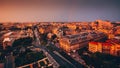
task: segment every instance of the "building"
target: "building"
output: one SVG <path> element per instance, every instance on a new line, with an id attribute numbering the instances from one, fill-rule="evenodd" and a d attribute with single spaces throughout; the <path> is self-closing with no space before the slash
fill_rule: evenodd
<path id="1" fill-rule="evenodd" d="M 43 34 L 45 30 L 43 28 L 39 28 L 39 32 L 42 34 Z"/>
<path id="2" fill-rule="evenodd" d="M 89 45 L 89 51 L 94 52 L 92 53 L 99 51 L 97 52 L 102 52 L 102 45 L 100 43 L 94 42 L 90 42 Z"/>
<path id="3" fill-rule="evenodd" d="M 120 40 L 116 39 L 109 39 L 111 40 L 107 40 L 106 42 L 89 42 L 89 51 L 94 52 L 92 53 L 99 52 L 109 54 L 117 56 L 120 56 Z"/>
<path id="4" fill-rule="evenodd" d="M 48 58 L 44 58 L 42 59 L 32 63 L 28 64 L 18 67 L 16 68 L 46 68 L 49 67 L 47 68 L 52 67 L 53 68 L 53 64 L 52 64 L 49 62 L 47 61 L 49 61 Z"/>
<path id="5" fill-rule="evenodd" d="M 70 29 L 75 30 L 76 29 L 76 25 L 71 23 L 67 24 L 67 27 Z"/>
<path id="6" fill-rule="evenodd" d="M 113 45 L 109 43 L 105 43 L 107 42 L 103 43 L 100 44 L 102 44 L 102 48 L 100 49 L 102 49 L 102 53 L 113 54 L 113 50 L 112 49 L 114 45 Z"/>
<path id="7" fill-rule="evenodd" d="M 108 34 L 108 38 L 111 39 L 115 37 L 115 35 L 113 34 Z"/>
<path id="8" fill-rule="evenodd" d="M 105 41 L 113 45 L 112 47 L 113 53 L 111 54 L 120 56 L 120 39 L 112 39 Z"/>
<path id="9" fill-rule="evenodd" d="M 93 40 L 96 41 L 94 40 L 99 40 L 105 37 L 105 35 L 101 35 L 101 33 L 93 31 L 89 31 L 91 32 L 82 32 L 78 34 L 72 35 L 67 35 L 59 39 L 60 47 L 62 49 L 66 51 L 66 52 L 70 52 L 74 50 L 77 50 L 86 46 L 87 46 L 89 41 Z"/>
<path id="10" fill-rule="evenodd" d="M 11 40 L 13 39 L 8 38 L 4 38 L 3 43 L 3 48 L 4 50 L 7 46 L 11 46 L 13 41 Z"/>
<path id="11" fill-rule="evenodd" d="M 28 37 L 28 36 L 31 37 L 33 37 L 25 33 L 27 32 L 24 31 L 18 31 L 16 32 L 9 32 L 3 35 L 3 39 L 2 43 L 3 45 L 3 49 L 4 49 L 8 46 L 12 46 L 12 44 L 16 39 Z"/>

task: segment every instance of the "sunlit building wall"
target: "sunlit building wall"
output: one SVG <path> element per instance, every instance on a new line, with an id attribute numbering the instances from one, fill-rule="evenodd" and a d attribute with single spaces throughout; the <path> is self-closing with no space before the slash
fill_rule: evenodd
<path id="1" fill-rule="evenodd" d="M 89 51 L 94 52 L 92 53 L 99 52 L 109 54 L 117 56 L 120 56 L 120 43 L 118 43 L 119 41 L 118 42 L 115 40 L 108 40 L 105 42 L 89 42 Z"/>

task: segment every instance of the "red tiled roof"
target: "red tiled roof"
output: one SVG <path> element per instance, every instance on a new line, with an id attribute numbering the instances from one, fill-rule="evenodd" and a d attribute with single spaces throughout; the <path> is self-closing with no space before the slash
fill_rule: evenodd
<path id="1" fill-rule="evenodd" d="M 113 44 L 106 42 L 101 44 L 103 44 L 103 46 L 111 46 Z"/>
<path id="2" fill-rule="evenodd" d="M 88 43 L 98 45 L 98 42 L 90 42 Z"/>
<path id="3" fill-rule="evenodd" d="M 113 44 L 110 42 L 105 42 L 101 44 L 104 46 L 111 46 Z M 99 42 L 88 42 L 91 44 L 98 45 Z"/>
<path id="4" fill-rule="evenodd" d="M 120 40 L 116 39 L 111 39 L 109 40 L 108 40 L 105 42 L 114 43 L 120 44 Z"/>

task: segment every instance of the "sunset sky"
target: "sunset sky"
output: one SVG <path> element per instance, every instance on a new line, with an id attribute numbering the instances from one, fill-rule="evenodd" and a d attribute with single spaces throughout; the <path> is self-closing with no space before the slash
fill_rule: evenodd
<path id="1" fill-rule="evenodd" d="M 120 21 L 120 6 L 119 8 L 120 1 L 118 0 L 20 0 L 4 1 L 4 0 L 0 2 L 0 22 L 71 22 L 76 21 L 74 22 L 83 21 L 93 21 L 98 19 L 114 21 Z"/>

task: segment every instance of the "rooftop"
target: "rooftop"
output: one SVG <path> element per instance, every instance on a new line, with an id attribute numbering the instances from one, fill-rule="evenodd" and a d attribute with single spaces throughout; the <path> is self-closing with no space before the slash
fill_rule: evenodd
<path id="1" fill-rule="evenodd" d="M 90 42 L 90 44 L 93 44 L 98 45 L 98 42 Z"/>
<path id="2" fill-rule="evenodd" d="M 105 42 L 110 43 L 120 44 L 120 39 L 110 39 Z"/>

